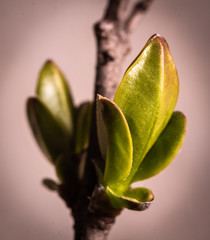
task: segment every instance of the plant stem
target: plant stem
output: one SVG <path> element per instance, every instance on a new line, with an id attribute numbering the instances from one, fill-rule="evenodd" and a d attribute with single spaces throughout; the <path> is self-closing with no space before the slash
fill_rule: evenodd
<path id="1" fill-rule="evenodd" d="M 129 2 L 128 0 L 109 0 L 109 2 L 103 18 L 99 22 L 95 24 L 95 33 L 97 41 L 97 59 L 96 74 L 94 98 L 95 100 L 98 93 L 112 100 L 119 81 L 121 66 L 124 59 L 130 50 L 130 46 L 129 42 L 131 33 L 138 24 L 143 14 L 147 9 L 151 2 L 151 0 L 144 0 L 131 7 L 130 15 L 127 10 Z M 106 240 L 110 229 L 115 221 L 115 217 L 119 214 L 121 210 L 117 210 L 110 207 L 103 190 L 101 186 L 98 186 L 98 182 L 93 162 L 96 161 L 102 166 L 104 165 L 99 150 L 97 138 L 96 121 L 96 103 L 94 102 L 90 143 L 88 151 L 84 178 L 80 186 L 80 190 L 74 202 L 69 202 L 68 190 L 63 189 L 61 195 L 72 210 L 72 214 L 75 221 L 74 230 L 75 228 L 75 240 Z M 101 205 L 101 201 L 105 203 Z"/>
<path id="2" fill-rule="evenodd" d="M 125 57 L 129 53 L 130 49 L 130 36 L 133 30 L 135 29 L 142 17 L 144 12 L 146 11 L 150 4 L 152 0 L 143 0 L 134 5 L 129 15 L 127 10 L 129 2 L 128 0 L 109 0 L 108 6 L 105 12 L 104 18 L 102 20 L 95 24 L 95 33 L 97 40 L 97 65 L 96 70 L 95 93 L 96 98 L 96 94 L 100 94 L 110 99 L 114 97 L 115 92 L 120 79 L 121 66 Z"/>

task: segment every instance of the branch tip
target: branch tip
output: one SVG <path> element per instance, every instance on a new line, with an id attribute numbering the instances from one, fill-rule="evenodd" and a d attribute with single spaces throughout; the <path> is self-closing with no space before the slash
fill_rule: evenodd
<path id="1" fill-rule="evenodd" d="M 132 31 L 133 31 L 140 21 L 144 13 L 147 11 L 151 4 L 153 0 L 145 0 L 138 2 L 133 8 L 133 9 L 126 22 L 125 23 L 125 29 L 128 33 Z"/>

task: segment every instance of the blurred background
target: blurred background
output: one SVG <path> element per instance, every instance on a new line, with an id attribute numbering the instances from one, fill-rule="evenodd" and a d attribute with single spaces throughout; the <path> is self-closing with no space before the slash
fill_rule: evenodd
<path id="1" fill-rule="evenodd" d="M 40 181 L 45 177 L 56 178 L 53 168 L 40 151 L 33 138 L 27 122 L 25 111 L 25 105 L 27 97 L 34 95 L 38 72 L 45 61 L 50 58 L 58 64 L 68 79 L 76 103 L 91 99 L 93 95 L 96 60 L 96 44 L 93 32 L 93 24 L 102 17 L 107 1 L 103 0 L 59 0 L 8 0 L 0 2 L 0 129 L 0 239 L 5 240 L 21 239 L 40 240 L 44 239 L 59 240 L 66 240 L 73 239 L 73 233 L 72 229 L 73 221 L 67 208 L 59 197 L 42 186 Z M 155 195 L 155 201 L 147 211 L 137 212 L 125 210 L 118 218 L 109 236 L 109 240 L 137 240 L 141 239 L 156 240 L 187 240 L 206 240 L 210 234 L 210 198 L 209 119 L 209 84 L 210 68 L 209 63 L 210 49 L 209 12 L 210 2 L 206 0 L 197 1 L 193 0 L 154 0 L 153 4 L 132 36 L 131 41 L 132 50 L 123 65 L 122 75 L 128 65 L 139 52 L 152 34 L 159 33 L 167 39 L 178 70 L 180 81 L 180 90 L 178 102 L 176 109 L 184 112 L 188 120 L 188 130 L 182 150 L 171 165 L 159 175 L 149 180 L 139 183 L 138 186 L 145 186 L 151 189 Z"/>

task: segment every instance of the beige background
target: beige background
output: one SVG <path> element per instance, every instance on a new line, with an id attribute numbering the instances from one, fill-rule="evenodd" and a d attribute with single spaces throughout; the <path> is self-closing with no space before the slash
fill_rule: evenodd
<path id="1" fill-rule="evenodd" d="M 0 0 L 0 112 L 1 116 L 0 135 L 0 240 L 17 240 L 21 239 L 40 240 L 66 240 L 73 239 L 72 226 L 73 222 L 65 205 L 55 194 L 48 191 L 40 185 L 43 177 L 51 177 L 55 179 L 54 170 L 39 150 L 30 132 L 25 114 L 25 102 L 27 97 L 34 94 L 35 86 L 38 72 L 45 60 L 49 58 L 54 59 L 68 77 L 75 99 L 76 103 L 92 98 L 96 54 L 95 41 L 92 29 L 93 23 L 101 17 L 106 4 L 106 0 L 82 0 L 78 1 L 62 0 Z M 153 179 L 137 184 L 151 188 L 156 196 L 155 202 L 150 209 L 144 212 L 134 212 L 125 210 L 117 221 L 110 234 L 110 240 L 137 240 L 141 239 L 154 240 L 198 240 L 207 240 L 210 232 L 210 204 L 209 174 L 210 170 L 209 147 L 209 73 L 210 39 L 209 27 L 210 21 L 209 9 L 210 5 L 208 0 L 156 0 L 132 37 L 132 51 L 124 64 L 123 69 L 132 61 L 152 34 L 159 33 L 167 39 L 177 66 L 180 79 L 180 91 L 178 103 L 176 108 L 184 112 L 188 120 L 188 130 L 185 142 L 182 150 L 173 163 L 162 173 Z"/>

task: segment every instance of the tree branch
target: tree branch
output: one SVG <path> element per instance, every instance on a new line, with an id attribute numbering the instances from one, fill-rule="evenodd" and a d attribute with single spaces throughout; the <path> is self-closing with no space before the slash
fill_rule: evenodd
<path id="1" fill-rule="evenodd" d="M 97 41 L 97 59 L 96 74 L 94 98 L 95 100 L 98 93 L 110 99 L 113 98 L 119 81 L 122 62 L 130 49 L 130 44 L 129 44 L 131 32 L 140 20 L 140 16 L 146 11 L 152 0 L 144 0 L 133 6 L 133 9 L 129 15 L 127 11 L 129 2 L 128 0 L 109 0 L 108 6 L 102 20 L 95 24 L 95 33 Z M 79 192 L 73 202 L 69 192 L 68 194 L 68 186 L 62 186 L 60 189 L 60 194 L 64 199 L 69 207 L 71 207 L 73 216 L 75 221 L 75 240 L 106 240 L 111 227 L 115 221 L 115 217 L 119 214 L 121 210 L 117 210 L 112 207 L 106 194 L 102 186 L 97 184 L 98 182 L 93 162 L 96 161 L 103 166 L 103 163 L 100 154 L 97 137 L 96 122 L 96 102 L 94 101 L 90 144 L 86 161 L 85 173 L 83 180 L 80 184 Z"/>
<path id="2" fill-rule="evenodd" d="M 148 8 L 150 6 L 151 0 L 144 0 L 137 3 L 134 7 L 130 15 L 126 20 L 127 14 L 126 10 L 129 2 L 128 0 L 110 0 L 104 17 L 102 20 L 95 24 L 95 32 L 97 40 L 97 46 L 98 50 L 97 55 L 96 80 L 95 85 L 95 98 L 97 93 L 102 95 L 112 100 L 116 89 L 119 82 L 120 72 L 122 63 L 125 57 L 130 51 L 130 43 L 129 45 L 131 31 L 135 28 L 139 22 L 143 14 Z"/>
<path id="3" fill-rule="evenodd" d="M 114 21 L 119 21 L 119 22 L 124 20 L 125 19 L 126 9 L 128 5 L 128 0 L 109 0 L 109 3 L 105 13 L 104 19 Z"/>
<path id="4" fill-rule="evenodd" d="M 130 15 L 125 23 L 125 30 L 128 34 L 134 30 L 136 30 L 135 29 L 144 15 L 145 11 L 149 8 L 150 5 L 153 0 L 143 0 L 145 1 L 138 2 L 134 7 Z"/>

